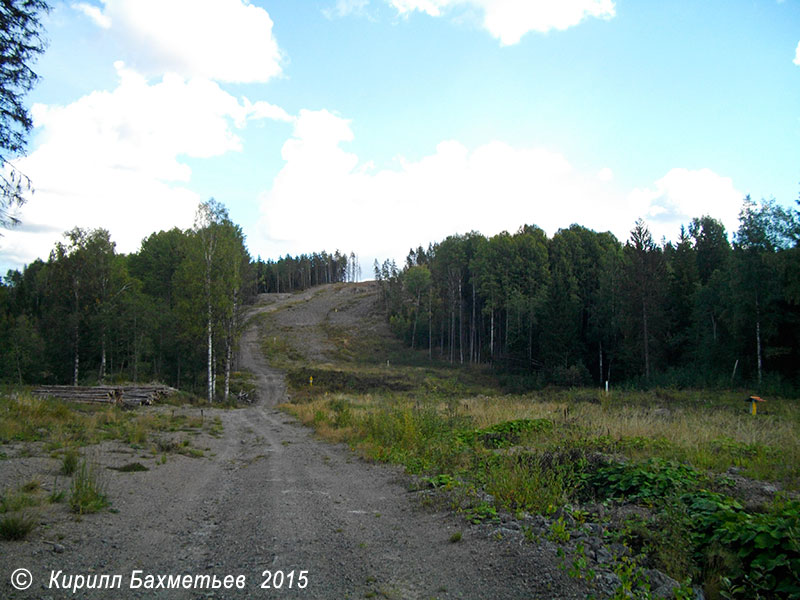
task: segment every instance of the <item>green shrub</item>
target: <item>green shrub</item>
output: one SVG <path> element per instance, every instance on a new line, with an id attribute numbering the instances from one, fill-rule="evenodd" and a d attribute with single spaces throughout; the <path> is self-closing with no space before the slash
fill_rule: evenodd
<path id="1" fill-rule="evenodd" d="M 350 426 L 353 417 L 351 408 L 347 400 L 339 398 L 329 401 L 329 408 L 334 412 L 333 425 L 338 428 Z"/>
<path id="2" fill-rule="evenodd" d="M 524 434 L 531 432 L 540 432 L 547 433 L 552 432 L 554 425 L 550 419 L 519 419 L 499 423 L 486 428 L 458 432 L 455 438 L 468 445 L 473 445 L 478 442 L 487 448 L 501 448 L 513 446 L 519 444 Z"/>
<path id="3" fill-rule="evenodd" d="M 638 464 L 612 464 L 601 467 L 586 478 L 598 496 L 644 502 L 661 508 L 651 520 L 634 519 L 627 521 L 623 533 L 628 543 L 657 560 L 674 575 L 683 576 L 693 569 L 682 554 L 686 545 L 692 549 L 691 558 L 711 597 L 719 595 L 729 599 L 748 598 L 777 598 L 800 599 L 800 501 L 788 501 L 777 505 L 769 512 L 752 514 L 746 511 L 739 502 L 721 494 L 697 489 L 701 478 L 700 473 L 689 466 L 658 459 L 652 459 Z"/>
<path id="4" fill-rule="evenodd" d="M 495 507 L 487 502 L 483 501 L 475 505 L 464 510 L 464 513 L 468 520 L 474 524 L 478 524 L 484 521 L 495 522 L 499 520 Z"/>
<path id="5" fill-rule="evenodd" d="M 699 472 L 689 466 L 674 462 L 655 458 L 639 463 L 614 463 L 601 467 L 592 475 L 588 476 L 588 481 L 599 497 L 608 498 L 616 497 L 631 500 L 663 499 L 685 490 L 697 484 L 700 478 Z"/>
<path id="6" fill-rule="evenodd" d="M 702 564 L 714 563 L 710 558 L 720 558 L 720 549 L 724 549 L 724 560 L 720 561 L 726 569 L 719 575 L 723 589 L 730 598 L 777 597 L 800 599 L 800 501 L 789 501 L 768 513 L 750 514 L 736 501 L 719 494 L 702 491 L 680 497 L 687 509 L 696 559 Z"/>

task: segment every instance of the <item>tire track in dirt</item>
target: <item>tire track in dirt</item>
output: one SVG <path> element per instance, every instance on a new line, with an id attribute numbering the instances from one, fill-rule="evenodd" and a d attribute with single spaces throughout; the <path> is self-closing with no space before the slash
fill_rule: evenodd
<path id="1" fill-rule="evenodd" d="M 235 472 L 236 483 L 229 488 L 235 496 L 208 547 L 221 548 L 235 540 L 248 540 L 252 553 L 246 557 L 223 557 L 219 567 L 234 568 L 231 559 L 243 562 L 251 570 L 308 571 L 308 588 L 280 591 L 280 598 L 349 598 L 378 597 L 411 599 L 434 598 L 584 598 L 586 589 L 564 575 L 553 552 L 529 545 L 521 552 L 518 541 L 502 543 L 486 537 L 484 529 L 467 527 L 453 515 L 421 509 L 408 492 L 408 482 L 399 468 L 363 462 L 343 445 L 331 445 L 314 439 L 310 432 L 273 407 L 286 398 L 282 374 L 269 366 L 259 352 L 257 332 L 253 321 L 243 337 L 241 365 L 255 374 L 262 395 L 260 405 L 235 412 L 233 427 L 256 433 L 256 441 L 246 453 L 253 459 Z M 304 301 L 313 297 L 309 292 L 292 310 L 302 311 L 304 306 L 319 319 L 325 312 Z M 466 531 L 457 545 L 449 541 L 455 531 Z M 280 300 L 259 310 L 271 311 L 283 307 Z M 307 324 L 309 315 L 300 313 L 292 317 Z"/>

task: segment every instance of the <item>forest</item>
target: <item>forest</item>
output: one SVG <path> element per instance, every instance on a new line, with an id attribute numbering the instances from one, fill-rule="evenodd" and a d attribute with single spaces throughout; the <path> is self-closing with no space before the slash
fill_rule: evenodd
<path id="1" fill-rule="evenodd" d="M 296 291 L 322 283 L 338 282 L 358 275 L 358 270 L 345 254 L 323 252 L 265 262 L 251 259 L 241 228 L 232 222 L 224 205 L 212 199 L 199 205 L 192 229 L 160 231 L 145 238 L 136 254 L 118 254 L 108 231 L 76 228 L 64 234 L 64 241 L 56 244 L 46 261 L 38 259 L 21 270 L 10 270 L 0 286 L 0 379 L 8 383 L 92 384 L 125 381 L 158 381 L 207 396 L 210 401 L 228 399 L 231 374 L 243 325 L 243 309 L 258 293 Z"/>
<path id="2" fill-rule="evenodd" d="M 655 242 L 644 220 L 637 220 L 627 241 L 577 225 L 560 230 L 550 238 L 538 226 L 524 225 L 514 234 L 503 232 L 488 238 L 476 232 L 450 236 L 437 243 L 411 250 L 402 269 L 390 260 L 374 264 L 374 277 L 382 283 L 383 297 L 393 331 L 411 347 L 452 363 L 491 363 L 497 372 L 534 387 L 551 384 L 566 386 L 596 385 L 675 386 L 751 386 L 755 389 L 789 393 L 800 389 L 800 221 L 797 210 L 784 209 L 773 200 L 756 203 L 748 196 L 743 200 L 738 229 L 730 239 L 722 223 L 710 216 L 697 217 L 680 230 L 677 243 Z"/>
<path id="3" fill-rule="evenodd" d="M 790 393 L 800 386 L 800 216 L 772 201 L 755 202 L 748 197 L 743 201 L 738 230 L 730 237 L 719 220 L 703 215 L 681 229 L 677 243 L 656 242 L 642 219 L 636 222 L 627 241 L 574 224 L 550 237 L 537 226 L 525 225 L 513 234 L 503 232 L 488 238 L 475 231 L 411 250 L 402 269 L 389 259 L 373 267 L 391 329 L 423 358 L 467 365 L 489 365 L 500 376 L 520 387 L 601 385 L 739 387 Z M 21 270 L 10 271 L 0 286 L 0 372 L 5 382 L 81 384 L 155 380 L 206 395 L 208 400 L 227 400 L 245 308 L 258 293 L 293 292 L 320 284 L 359 280 L 361 276 L 357 255 L 323 252 L 264 261 L 250 257 L 241 228 L 232 222 L 224 205 L 212 199 L 199 205 L 193 229 L 161 231 L 145 238 L 136 254 L 118 254 L 107 230 L 74 228 L 53 248 L 47 261 L 37 260 Z"/>

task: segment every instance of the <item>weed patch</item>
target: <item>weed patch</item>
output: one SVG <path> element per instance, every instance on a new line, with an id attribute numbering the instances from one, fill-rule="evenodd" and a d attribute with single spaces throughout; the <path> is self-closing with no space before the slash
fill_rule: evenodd
<path id="1" fill-rule="evenodd" d="M 5 492 L 0 499 L 0 513 L 13 513 L 28 508 L 42 505 L 42 498 L 37 494 L 20 489 L 14 492 Z"/>
<path id="2" fill-rule="evenodd" d="M 79 456 L 77 450 L 70 448 L 63 455 L 61 463 L 61 472 L 63 475 L 70 476 L 74 474 L 78 466 L 78 462 Z"/>
<path id="3" fill-rule="evenodd" d="M 737 501 L 708 491 L 681 496 L 691 525 L 691 535 L 697 563 L 705 565 L 704 579 L 718 586 L 729 598 L 772 597 L 800 598 L 800 502 L 794 501 L 779 503 L 769 512 L 752 514 L 745 511 Z"/>
<path id="4" fill-rule="evenodd" d="M 799 457 L 800 417 L 796 409 L 776 401 L 772 405 L 774 413 L 756 420 L 727 398 L 713 400 L 672 391 L 668 410 L 659 404 L 667 400 L 638 393 L 620 394 L 612 400 L 572 401 L 569 392 L 548 390 L 532 396 L 491 397 L 481 395 L 461 398 L 386 389 L 378 392 L 306 394 L 285 408 L 329 440 L 345 441 L 369 458 L 403 464 L 423 485 L 443 492 L 451 507 L 473 523 L 495 520 L 499 510 L 552 515 L 564 506 L 601 500 L 612 507 L 637 503 L 643 512 L 618 524 L 615 540 L 629 548 L 632 556 L 647 556 L 647 568 L 657 567 L 680 581 L 703 581 L 708 598 L 783 597 L 800 599 L 800 591 L 795 590 L 800 560 L 797 553 L 797 505 L 789 503 L 762 513 L 747 513 L 731 498 L 704 491 L 718 479 L 708 470 L 723 473 L 731 466 L 774 474 L 790 488 L 800 471 L 793 457 Z M 615 563 L 622 590 L 645 590 L 646 580 L 641 559 L 631 559 Z M 575 553 L 566 568 L 582 577 L 590 572 L 585 554 Z M 555 521 L 547 536 L 560 541 L 571 534 L 566 522 Z M 422 501 L 437 503 L 429 493 Z M 587 515 L 577 509 L 573 520 Z"/>
<path id="5" fill-rule="evenodd" d="M 24 513 L 16 513 L 12 514 L 6 514 L 0 517 L 0 539 L 9 540 L 21 540 L 27 537 L 35 528 L 37 524 L 36 518 L 30 514 Z"/>
<path id="6" fill-rule="evenodd" d="M 616 463 L 601 467 L 592 475 L 588 477 L 588 483 L 601 498 L 622 498 L 634 501 L 651 500 L 674 496 L 679 492 L 697 485 L 701 475 L 695 468 L 675 462 L 654 458 L 638 464 Z"/>
<path id="7" fill-rule="evenodd" d="M 548 419 L 517 419 L 499 423 L 482 429 L 460 432 L 455 436 L 459 441 L 471 445 L 479 442 L 487 448 L 504 448 L 520 444 L 524 434 L 535 432 L 553 432 L 553 422 Z"/>
<path id="8" fill-rule="evenodd" d="M 82 460 L 78 466 L 72 480 L 69 502 L 72 511 L 78 514 L 95 513 L 109 506 L 105 491 L 105 485 L 95 464 Z"/>
<path id="9" fill-rule="evenodd" d="M 27 392 L 0 393 L 0 443 L 19 442 L 45 442 L 48 451 L 57 451 L 62 448 L 66 448 L 62 457 L 61 472 L 65 475 L 71 475 L 77 466 L 79 447 L 98 443 L 108 440 L 119 440 L 138 448 L 147 443 L 152 433 L 177 430 L 198 431 L 205 428 L 212 436 L 221 433 L 221 421 L 215 420 L 205 424 L 202 419 L 180 415 L 176 416 L 147 410 L 127 411 L 114 406 L 70 403 L 55 399 L 34 397 Z"/>

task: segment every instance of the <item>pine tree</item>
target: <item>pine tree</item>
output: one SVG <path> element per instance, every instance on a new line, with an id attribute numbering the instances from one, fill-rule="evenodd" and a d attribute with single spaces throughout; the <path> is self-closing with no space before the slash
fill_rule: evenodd
<path id="1" fill-rule="evenodd" d="M 10 161 L 24 152 L 28 135 L 33 125 L 29 112 L 23 102 L 25 96 L 33 87 L 39 78 L 30 66 L 36 57 L 44 51 L 45 45 L 40 18 L 41 14 L 50 10 L 45 0 L 3 0 L 0 4 L 0 99 L 0 225 L 5 226 L 16 224 L 18 220 L 11 212 L 15 205 L 20 206 L 24 201 L 24 191 L 31 191 L 31 181 L 27 176 L 17 170 Z"/>

